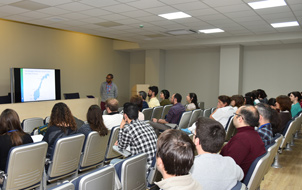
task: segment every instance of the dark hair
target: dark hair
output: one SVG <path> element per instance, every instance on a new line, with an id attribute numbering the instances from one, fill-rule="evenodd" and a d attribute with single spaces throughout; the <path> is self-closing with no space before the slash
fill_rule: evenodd
<path id="1" fill-rule="evenodd" d="M 108 98 L 110 99 L 107 99 L 105 103 L 106 107 L 107 107 L 113 112 L 114 112 L 118 111 L 119 105 L 119 103 L 117 99 L 113 98 Z"/>
<path id="2" fill-rule="evenodd" d="M 194 93 L 189 93 L 189 96 L 191 100 L 191 103 L 195 103 L 194 104 L 197 110 L 198 109 L 199 109 L 197 101 L 199 101 L 197 99 L 197 95 Z"/>
<path id="3" fill-rule="evenodd" d="M 2 135 L 6 133 L 10 137 L 12 144 L 12 145 L 17 146 L 23 144 L 22 135 L 23 137 L 26 133 L 22 130 L 18 114 L 14 110 L 10 109 L 6 109 L 1 113 L 0 120 L 0 135 Z"/>
<path id="4" fill-rule="evenodd" d="M 230 104 L 231 100 L 229 96 L 223 95 L 221 95 L 217 98 L 224 103 L 228 104 L 226 105 L 228 106 Z"/>
<path id="5" fill-rule="evenodd" d="M 257 110 L 254 106 L 250 105 L 244 105 L 246 106 L 241 106 L 239 109 L 239 114 L 242 115 L 243 118 L 246 124 L 248 124 L 250 126 L 254 127 L 259 125 L 259 114 Z"/>
<path id="6" fill-rule="evenodd" d="M 301 99 L 301 95 L 300 92 L 296 91 L 294 91 L 289 94 L 293 94 L 294 97 L 298 97 L 298 101 L 302 100 Z"/>
<path id="7" fill-rule="evenodd" d="M 70 127 L 72 131 L 73 130 L 76 130 L 76 125 L 75 120 L 69 108 L 65 103 L 61 102 L 57 103 L 56 103 L 52 109 L 51 113 L 49 126 L 55 126 L 60 127 L 65 133 L 66 131 L 66 127 Z"/>
<path id="8" fill-rule="evenodd" d="M 279 116 L 279 113 L 276 111 L 278 110 L 272 109 L 272 116 L 270 120 L 271 125 L 273 130 L 273 132 L 278 131 L 278 130 L 280 127 L 281 120 Z"/>
<path id="9" fill-rule="evenodd" d="M 165 99 L 169 99 L 170 95 L 169 91 L 164 89 L 165 90 L 160 91 L 164 94 Z"/>
<path id="10" fill-rule="evenodd" d="M 147 95 L 145 91 L 139 91 L 139 95 L 141 96 L 143 100 L 146 100 Z"/>
<path id="11" fill-rule="evenodd" d="M 114 77 L 113 74 L 109 74 L 106 76 L 110 76 L 113 80 Z"/>
<path id="12" fill-rule="evenodd" d="M 108 130 L 105 126 L 103 122 L 102 113 L 102 112 L 101 108 L 97 105 L 91 105 L 88 110 L 86 117 L 90 127 L 93 131 L 97 131 L 98 132 L 100 136 L 104 136 L 108 134 Z"/>
<path id="13" fill-rule="evenodd" d="M 204 117 L 200 117 L 196 123 L 196 138 L 199 138 L 199 142 L 202 147 L 203 150 L 207 152 L 213 153 L 217 153 L 221 148 L 225 140 L 225 135 L 226 135 L 224 127 L 217 121 L 209 118 Z"/>
<path id="14" fill-rule="evenodd" d="M 263 118 L 268 120 L 271 121 L 272 115 L 272 109 L 268 104 L 260 103 L 255 106 L 259 113 L 259 116 L 260 114 Z"/>
<path id="15" fill-rule="evenodd" d="M 250 92 L 248 92 L 247 94 L 246 92 L 244 99 L 245 97 L 245 105 L 254 105 L 254 101 L 256 98 L 254 93 Z"/>
<path id="16" fill-rule="evenodd" d="M 178 100 L 177 101 L 177 103 L 180 103 L 182 99 L 182 97 L 179 93 L 175 93 L 177 94 L 174 94 L 174 99 Z"/>
<path id="17" fill-rule="evenodd" d="M 143 103 L 142 98 L 137 95 L 133 95 L 130 99 L 130 103 L 132 103 L 138 106 L 140 112 L 141 110 L 142 112 Z"/>
<path id="18" fill-rule="evenodd" d="M 268 101 L 268 105 L 272 106 L 276 106 L 276 99 L 274 98 L 270 98 Z"/>
<path id="19" fill-rule="evenodd" d="M 258 99 L 259 97 L 259 92 L 256 90 L 254 90 L 250 93 L 253 93 L 255 98 L 253 99 Z"/>
<path id="20" fill-rule="evenodd" d="M 289 97 L 284 95 L 281 95 L 277 97 L 276 100 L 280 106 L 280 110 L 283 111 L 290 111 L 291 109 L 291 101 Z"/>
<path id="21" fill-rule="evenodd" d="M 124 104 L 123 112 L 127 115 L 129 119 L 134 120 L 138 119 L 138 114 L 139 110 L 137 105 L 136 105 L 132 103 L 128 102 Z"/>
<path id="22" fill-rule="evenodd" d="M 257 91 L 259 95 L 260 98 L 263 99 L 267 97 L 267 95 L 264 90 L 260 89 L 257 89 Z"/>
<path id="23" fill-rule="evenodd" d="M 173 175 L 179 176 L 188 174 L 193 164 L 194 160 L 194 153 L 195 147 L 192 141 L 187 134 L 180 130 L 170 129 L 164 131 L 159 137 L 157 141 L 157 152 L 156 156 L 162 159 L 164 166 L 164 168 L 168 174 Z"/>
<path id="24" fill-rule="evenodd" d="M 234 95 L 231 97 L 231 101 L 234 100 L 235 102 L 235 106 L 239 108 L 240 107 L 244 104 L 244 97 L 241 95 Z"/>
<path id="25" fill-rule="evenodd" d="M 150 90 L 153 92 L 154 92 L 155 96 L 158 94 L 158 87 L 156 86 L 150 86 L 149 89 Z"/>

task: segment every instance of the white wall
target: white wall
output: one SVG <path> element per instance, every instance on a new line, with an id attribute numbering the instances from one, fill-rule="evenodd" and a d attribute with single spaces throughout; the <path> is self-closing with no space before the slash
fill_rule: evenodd
<path id="1" fill-rule="evenodd" d="M 268 97 L 276 97 L 282 94 L 286 95 L 291 91 L 302 91 L 302 43 L 298 44 L 276 45 L 244 47 L 243 70 L 243 93 L 249 92 L 249 91 L 260 88 L 266 91 Z"/>

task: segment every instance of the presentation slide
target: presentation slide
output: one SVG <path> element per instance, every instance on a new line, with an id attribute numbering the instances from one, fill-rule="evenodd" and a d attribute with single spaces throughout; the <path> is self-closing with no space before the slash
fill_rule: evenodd
<path id="1" fill-rule="evenodd" d="M 55 75 L 55 70 L 53 69 L 28 69 L 22 68 L 24 69 L 20 69 L 21 91 L 21 102 L 39 101 L 48 100 L 56 100 L 56 96 Z"/>

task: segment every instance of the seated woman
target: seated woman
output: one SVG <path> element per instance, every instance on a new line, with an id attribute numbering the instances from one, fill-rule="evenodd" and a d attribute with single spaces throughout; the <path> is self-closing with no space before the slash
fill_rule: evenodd
<path id="1" fill-rule="evenodd" d="M 300 92 L 296 91 L 292 92 L 291 92 L 289 96 L 290 99 L 292 103 L 291 108 L 291 113 L 292 117 L 295 117 L 298 113 L 302 111 L 300 104 L 301 96 Z"/>
<path id="2" fill-rule="evenodd" d="M 33 141 L 30 135 L 24 132 L 21 127 L 19 117 L 17 113 L 14 110 L 10 109 L 6 109 L 1 113 L 0 120 L 0 170 L 4 171 L 6 167 L 7 160 L 8 154 L 10 150 L 12 147 L 24 144 L 32 143 Z"/>
<path id="3" fill-rule="evenodd" d="M 160 102 L 160 106 L 170 105 L 171 103 L 171 101 L 169 99 L 170 95 L 169 91 L 164 89 L 164 90 L 161 91 L 160 96 L 160 98 L 163 100 Z"/>
<path id="4" fill-rule="evenodd" d="M 46 157 L 50 157 L 54 147 L 54 143 L 55 143 L 57 139 L 71 135 L 76 133 L 76 125 L 75 120 L 70 110 L 66 104 L 61 102 L 56 104 L 55 104 L 52 110 L 50 118 L 49 127 L 43 139 L 42 140 L 47 142 L 48 144 L 48 148 Z"/>
<path id="5" fill-rule="evenodd" d="M 139 91 L 139 95 L 142 99 L 143 103 L 142 110 L 146 108 L 149 108 L 148 103 L 147 104 L 146 99 L 147 95 L 145 91 Z"/>
<path id="6" fill-rule="evenodd" d="M 195 109 L 199 109 L 197 101 L 197 95 L 194 93 L 189 93 L 186 97 L 187 102 L 188 104 L 186 108 L 186 111 L 190 111 Z"/>
<path id="7" fill-rule="evenodd" d="M 269 104 L 271 108 L 275 110 L 277 110 L 276 105 L 276 99 L 274 98 L 270 98 L 268 101 L 268 106 Z"/>
<path id="8" fill-rule="evenodd" d="M 138 106 L 139 110 L 138 120 L 142 121 L 145 120 L 144 114 L 142 113 L 142 109 L 143 103 L 141 98 L 137 95 L 133 95 L 130 99 L 130 103 L 132 103 Z"/>
<path id="9" fill-rule="evenodd" d="M 284 129 L 285 128 L 287 124 L 292 118 L 290 111 L 291 107 L 291 102 L 289 97 L 284 95 L 281 95 L 276 98 L 276 107 L 279 111 L 280 109 L 279 115 L 280 121 L 279 128 L 275 129 L 273 127 L 273 134 L 280 133 L 282 134 Z"/>
<path id="10" fill-rule="evenodd" d="M 105 136 L 108 134 L 108 130 L 103 123 L 102 112 L 101 108 L 97 105 L 91 105 L 89 108 L 86 116 L 88 124 L 84 124 L 78 129 L 78 133 L 81 133 L 85 135 L 85 140 L 90 132 L 93 131 L 94 131 L 98 132 L 100 136 Z"/>
<path id="11" fill-rule="evenodd" d="M 231 101 L 230 105 L 236 110 L 244 104 L 244 97 L 241 95 L 234 95 L 231 97 Z"/>

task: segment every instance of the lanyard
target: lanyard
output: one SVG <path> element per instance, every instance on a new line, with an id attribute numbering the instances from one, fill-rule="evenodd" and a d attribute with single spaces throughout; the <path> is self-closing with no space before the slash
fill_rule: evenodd
<path id="1" fill-rule="evenodd" d="M 16 129 L 15 130 L 11 130 L 6 133 L 9 133 L 14 132 L 19 130 Z"/>
<path id="2" fill-rule="evenodd" d="M 267 124 L 261 125 L 258 129 L 258 130 L 264 127 L 265 126 L 270 125 L 270 123 L 265 123 Z"/>

